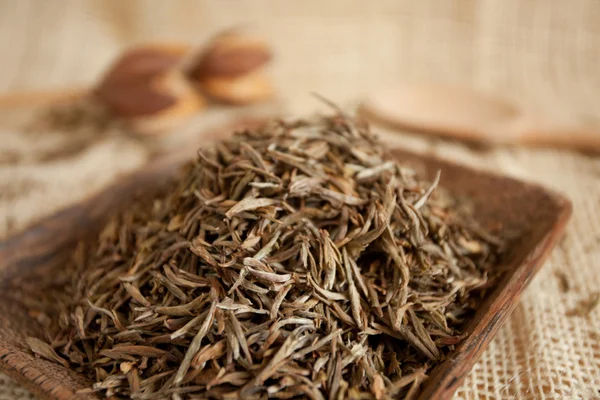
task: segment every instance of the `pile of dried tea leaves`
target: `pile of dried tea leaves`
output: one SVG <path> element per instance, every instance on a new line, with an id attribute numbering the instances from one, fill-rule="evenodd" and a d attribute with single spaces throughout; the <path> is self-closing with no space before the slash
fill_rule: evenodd
<path id="1" fill-rule="evenodd" d="M 436 188 L 440 175 L 431 183 L 422 182 L 414 172 L 391 159 L 367 127 L 341 115 L 294 122 L 274 121 L 260 130 L 243 132 L 212 150 L 200 150 L 196 161 L 187 166 L 182 178 L 160 196 L 143 199 L 107 224 L 92 246 L 80 245 L 74 255 L 66 287 L 46 293 L 37 312 L 46 329 L 50 345 L 32 340 L 35 353 L 67 365 L 95 381 L 89 390 L 111 398 L 158 399 L 315 398 L 413 398 L 427 374 L 461 339 L 459 329 L 480 300 L 481 289 L 492 284 L 500 244 L 456 211 L 455 199 Z"/>

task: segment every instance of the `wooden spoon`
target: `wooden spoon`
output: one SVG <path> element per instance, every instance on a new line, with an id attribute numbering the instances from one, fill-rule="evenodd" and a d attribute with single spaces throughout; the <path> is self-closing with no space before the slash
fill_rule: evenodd
<path id="1" fill-rule="evenodd" d="M 359 113 L 368 120 L 373 120 L 401 128 L 485 144 L 517 144 L 571 148 L 600 152 L 600 130 L 585 125 L 580 121 L 559 116 L 560 112 L 532 112 L 494 97 L 466 88 L 438 85 L 403 85 L 389 88 L 368 97 L 360 106 Z"/>
<path id="2" fill-rule="evenodd" d="M 71 88 L 66 88 L 32 91 L 5 93 L 0 94 L 0 108 L 5 109 L 28 107 L 39 107 L 72 101 L 86 96 L 92 91 L 86 87 L 73 87 Z"/>

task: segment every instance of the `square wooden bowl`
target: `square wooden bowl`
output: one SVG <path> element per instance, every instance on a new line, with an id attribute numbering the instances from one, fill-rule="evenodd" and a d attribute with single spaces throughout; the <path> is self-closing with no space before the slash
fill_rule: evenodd
<path id="1" fill-rule="evenodd" d="M 498 267 L 506 270 L 505 275 L 485 299 L 465 330 L 466 337 L 442 364 L 434 369 L 420 394 L 421 399 L 449 399 L 494 335 L 515 307 L 521 294 L 561 236 L 572 209 L 570 202 L 564 197 L 535 185 L 475 170 L 437 159 L 398 150 L 393 152 L 400 162 L 419 165 L 429 176 L 442 169 L 441 185 L 457 195 L 469 198 L 474 206 L 476 218 L 481 225 L 509 242 L 509 250 Z M 77 395 L 76 391 L 90 384 L 83 377 L 57 364 L 35 357 L 24 340 L 30 336 L 42 337 L 41 329 L 10 289 L 16 286 L 27 287 L 27 290 L 43 290 L 44 276 L 60 272 L 61 263 L 68 257 L 76 242 L 97 232 L 106 216 L 127 205 L 137 191 L 150 189 L 173 177 L 182 162 L 182 156 L 164 158 L 141 171 L 123 179 L 96 196 L 47 218 L 22 233 L 0 243 L 0 369 L 43 399 L 96 399 L 94 395 Z"/>

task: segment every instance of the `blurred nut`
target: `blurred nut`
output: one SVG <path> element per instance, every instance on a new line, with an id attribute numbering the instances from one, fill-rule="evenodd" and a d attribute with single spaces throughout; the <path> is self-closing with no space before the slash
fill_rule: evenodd
<path id="1" fill-rule="evenodd" d="M 265 42 L 258 38 L 240 33 L 236 32 L 227 32 L 216 37 L 207 47 L 196 64 L 191 66 L 189 73 L 191 78 L 201 81 L 209 77 L 232 77 L 242 75 L 253 71 L 263 66 L 270 61 L 272 56 L 270 50 Z"/>
<path id="2" fill-rule="evenodd" d="M 116 61 L 98 85 L 95 91 L 95 96 L 113 112 L 118 116 L 132 122 L 136 125 L 147 127 L 154 125 L 156 129 L 149 129 L 149 133 L 159 133 L 168 127 L 172 127 L 176 121 L 195 113 L 204 107 L 204 101 L 187 79 L 180 69 L 181 63 L 188 47 L 184 45 L 155 44 L 134 49 L 127 52 Z"/>
<path id="3" fill-rule="evenodd" d="M 215 77 L 207 78 L 199 83 L 204 92 L 215 99 L 226 103 L 235 104 L 247 104 L 265 101 L 273 97 L 274 91 L 271 82 L 262 72 L 258 71 L 237 77 Z"/>
<path id="4" fill-rule="evenodd" d="M 246 104 L 264 101 L 272 97 L 274 93 L 270 80 L 264 74 L 264 66 L 271 60 L 271 52 L 265 42 L 255 37 L 240 32 L 230 31 L 216 37 L 198 59 L 197 64 L 192 64 L 188 71 L 189 76 L 197 85 L 200 90 L 217 101 L 233 104 Z"/>
<path id="5" fill-rule="evenodd" d="M 153 88 L 157 88 L 161 92 L 170 93 L 177 101 L 167 108 L 158 111 L 151 114 L 137 116 L 129 119 L 133 132 L 146 135 L 159 135 L 174 129 L 190 119 L 192 115 L 196 114 L 206 106 L 206 102 L 190 83 L 185 75 L 180 71 L 171 71 L 159 77 L 154 81 Z"/>

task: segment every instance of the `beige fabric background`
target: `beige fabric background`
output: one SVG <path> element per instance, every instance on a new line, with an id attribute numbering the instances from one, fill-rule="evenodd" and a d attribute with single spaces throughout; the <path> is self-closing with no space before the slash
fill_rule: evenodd
<path id="1" fill-rule="evenodd" d="M 474 1 L 356 1 L 352 0 L 260 1 L 232 0 L 208 1 L 59 1 L 1 0 L 0 5 L 0 92 L 91 83 L 123 47 L 150 39 L 166 39 L 202 42 L 218 29 L 245 23 L 268 36 L 278 56 L 272 71 L 290 112 L 303 113 L 319 106 L 308 94 L 313 89 L 349 108 L 367 91 L 398 81 L 431 80 L 469 85 L 501 94 L 507 98 L 561 110 L 581 118 L 600 119 L 600 1 L 496 0 Z M 600 398 L 600 308 L 587 318 L 566 316 L 567 311 L 600 287 L 600 158 L 559 150 L 498 149 L 478 152 L 465 146 L 406 134 L 388 139 L 394 143 L 540 183 L 567 193 L 576 209 L 566 236 L 524 295 L 516 310 L 456 394 L 457 399 Z M 29 161 L 0 163 L 0 237 L 5 235 L 104 186 L 117 175 L 142 164 L 147 156 L 141 144 L 120 137 L 101 141 L 75 157 L 43 163 Z M 26 154 L 31 143 L 14 130 L 0 130 L 0 148 Z M 31 395 L 0 374 L 0 399 L 31 399 Z M 560 291 L 555 271 L 570 275 L 573 288 L 567 294 Z"/>

